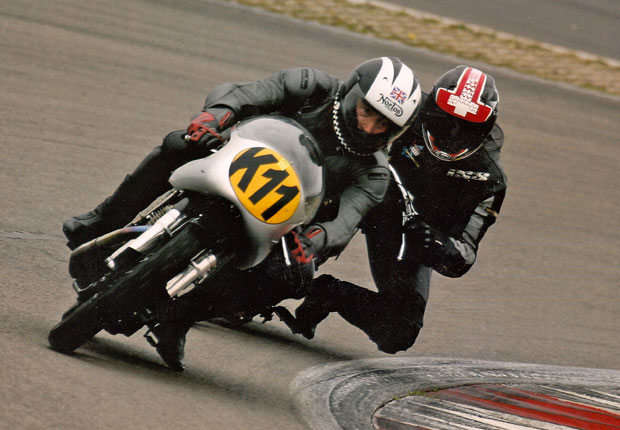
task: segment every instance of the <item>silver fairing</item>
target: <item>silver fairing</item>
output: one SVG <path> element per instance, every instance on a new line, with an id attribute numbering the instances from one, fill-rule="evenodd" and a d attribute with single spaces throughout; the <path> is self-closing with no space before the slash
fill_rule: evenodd
<path id="1" fill-rule="evenodd" d="M 323 169 L 316 143 L 306 130 L 290 119 L 274 116 L 262 116 L 239 123 L 232 131 L 230 139 L 219 151 L 208 157 L 192 161 L 174 171 L 169 180 L 173 187 L 224 197 L 237 207 L 242 215 L 249 240 L 246 260 L 240 266 L 241 270 L 252 267 L 261 262 L 283 235 L 295 227 L 309 222 L 314 216 L 323 196 Z"/>

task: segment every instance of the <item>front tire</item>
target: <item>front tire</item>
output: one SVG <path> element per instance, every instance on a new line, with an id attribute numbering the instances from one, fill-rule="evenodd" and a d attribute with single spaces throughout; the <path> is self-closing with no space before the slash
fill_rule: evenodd
<path id="1" fill-rule="evenodd" d="M 133 304 L 135 299 L 139 299 L 147 291 L 154 291 L 158 288 L 164 288 L 166 282 L 186 267 L 191 259 L 201 251 L 204 245 L 200 239 L 200 229 L 196 224 L 188 223 L 185 227 L 160 248 L 139 263 L 129 271 L 119 276 L 107 287 L 66 313 L 61 321 L 49 333 L 48 340 L 51 348 L 62 353 L 70 353 L 85 343 L 93 337 L 119 315 L 123 316 L 130 310 L 127 305 Z"/>
<path id="2" fill-rule="evenodd" d="M 57 324 L 49 333 L 48 340 L 51 348 L 59 352 L 67 354 L 72 352 L 92 338 L 103 328 L 103 323 L 104 310 L 109 307 L 113 298 L 110 290 L 98 293 L 66 314 L 62 321 Z"/>

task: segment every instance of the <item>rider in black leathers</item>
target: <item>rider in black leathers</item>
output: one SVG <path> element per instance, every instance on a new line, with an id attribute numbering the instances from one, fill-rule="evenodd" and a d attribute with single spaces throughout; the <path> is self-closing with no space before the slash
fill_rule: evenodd
<path id="1" fill-rule="evenodd" d="M 371 210 L 361 225 L 366 241 L 371 271 L 378 293 L 325 274 L 314 280 L 310 293 L 296 311 L 300 332 L 309 338 L 313 337 L 315 326 L 331 312 L 338 312 L 345 320 L 363 330 L 382 352 L 391 353 L 405 350 L 413 345 L 422 326 L 429 290 L 432 270 L 452 278 L 463 276 L 474 264 L 479 244 L 489 227 L 496 221 L 505 195 L 507 179 L 499 162 L 500 150 L 504 140 L 503 132 L 495 122 L 499 97 L 492 77 L 472 68 L 460 66 L 444 74 L 437 82 L 429 95 L 424 94 L 422 110 L 411 127 L 390 148 L 390 163 L 396 172 L 382 204 Z M 418 215 L 403 221 L 409 199 L 410 195 Z M 396 183 L 398 176 L 402 182 L 403 190 Z"/>
<path id="2" fill-rule="evenodd" d="M 276 113 L 296 120 L 310 132 L 318 142 L 324 156 L 326 177 L 324 206 L 317 215 L 315 223 L 296 236 L 298 247 L 290 257 L 301 264 L 315 257 L 324 259 L 343 251 L 364 215 L 381 201 L 389 182 L 387 157 L 384 148 L 410 126 L 420 107 L 421 91 L 414 73 L 397 58 L 382 57 L 366 61 L 355 68 L 347 80 L 343 82 L 319 70 L 311 68 L 286 69 L 256 82 L 224 84 L 215 88 L 207 98 L 202 112 L 195 116 L 187 130 L 173 132 L 164 138 L 163 144 L 150 153 L 132 174 L 126 177 L 114 194 L 92 211 L 64 222 L 63 229 L 72 249 L 87 241 L 127 224 L 137 213 L 170 187 L 168 181 L 171 171 L 191 160 L 209 155 L 213 147 L 221 143 L 221 132 L 240 120 L 259 114 Z M 163 318 L 164 322 L 156 334 L 159 339 L 158 352 L 170 367 L 181 370 L 185 334 L 193 322 L 213 317 L 201 298 L 190 293 L 176 300 Z M 243 294 L 246 300 L 262 301 L 254 306 L 272 305 L 290 295 L 290 285 L 271 281 L 261 283 L 252 277 L 254 290 L 246 289 Z M 268 262 L 260 266 L 269 278 L 285 266 Z M 236 304 L 230 304 L 232 312 Z"/>

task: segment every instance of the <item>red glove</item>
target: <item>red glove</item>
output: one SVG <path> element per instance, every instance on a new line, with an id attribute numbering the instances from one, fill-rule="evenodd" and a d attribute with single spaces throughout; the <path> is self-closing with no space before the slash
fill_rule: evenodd
<path id="1" fill-rule="evenodd" d="M 289 252 L 290 258 L 300 264 L 306 264 L 312 262 L 315 257 L 316 252 L 323 247 L 326 239 L 325 231 L 320 226 L 311 226 L 299 235 L 296 231 L 290 231 L 292 242 Z"/>
<path id="2" fill-rule="evenodd" d="M 218 112 L 219 119 L 210 112 L 202 112 L 193 117 L 190 124 L 187 129 L 186 139 L 188 142 L 206 144 L 207 146 L 215 140 L 222 142 L 223 140 L 220 134 L 221 131 L 227 123 L 231 116 L 232 112 L 228 110 L 223 110 L 223 112 Z"/>

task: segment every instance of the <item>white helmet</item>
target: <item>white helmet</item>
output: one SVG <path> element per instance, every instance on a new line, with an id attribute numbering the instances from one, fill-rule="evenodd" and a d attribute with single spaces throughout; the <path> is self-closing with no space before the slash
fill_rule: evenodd
<path id="1" fill-rule="evenodd" d="M 369 60 L 361 64 L 354 69 L 344 85 L 342 98 L 337 107 L 344 121 L 345 128 L 349 135 L 344 138 L 343 146 L 351 152 L 361 154 L 371 154 L 379 148 L 390 144 L 409 127 L 417 115 L 421 105 L 421 89 L 419 83 L 412 70 L 397 58 L 393 57 L 383 57 Z M 379 134 L 369 134 L 359 129 L 356 108 L 357 104 L 360 99 L 389 120 L 391 124 L 386 132 Z"/>

